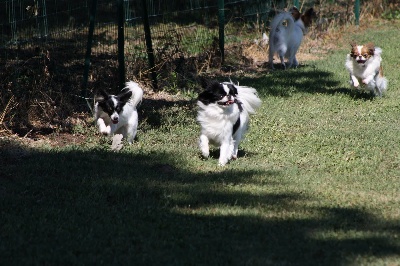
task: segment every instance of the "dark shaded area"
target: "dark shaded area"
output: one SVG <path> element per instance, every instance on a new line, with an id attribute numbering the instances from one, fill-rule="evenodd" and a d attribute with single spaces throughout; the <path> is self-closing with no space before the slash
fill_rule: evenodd
<path id="1" fill-rule="evenodd" d="M 273 186 L 278 185 L 275 180 L 281 173 L 277 171 L 258 172 L 227 169 L 223 172 L 201 173 L 186 168 L 185 158 L 176 158 L 176 154 L 154 153 L 142 155 L 109 152 L 100 148 L 83 151 L 78 150 L 46 152 L 25 149 L 12 142 L 0 142 L 0 156 L 7 159 L 7 164 L 1 164 L 0 179 L 1 239 L 0 243 L 1 259 L 5 265 L 30 264 L 89 264 L 101 262 L 108 265 L 281 265 L 346 265 L 356 256 L 368 256 L 381 257 L 399 254 L 400 250 L 396 237 L 400 232 L 399 222 L 391 224 L 359 208 L 328 208 L 308 207 L 307 202 L 317 200 L 313 195 L 293 193 L 257 195 L 240 192 L 228 192 L 224 187 L 227 183 L 234 186 L 242 183 Z M 190 212 L 199 208 L 211 209 L 217 206 L 257 210 L 266 215 L 202 215 Z M 319 239 L 312 236 L 314 232 L 339 231 L 353 231 L 375 232 L 373 236 L 340 239 L 330 238 Z M 300 207 L 313 215 L 306 219 L 295 218 L 289 219 L 279 212 L 296 212 Z M 251 178 L 255 174 L 264 176 L 262 182 Z"/>
<path id="2" fill-rule="evenodd" d="M 371 100 L 375 98 L 374 94 L 350 88 L 350 84 L 348 87 L 340 87 L 340 81 L 332 74 L 334 73 L 317 69 L 311 65 L 303 65 L 296 69 L 285 70 L 277 69 L 268 73 L 268 75 L 264 75 L 256 78 L 250 78 L 242 77 L 238 79 L 242 85 L 251 86 L 255 87 L 260 95 L 269 95 L 285 97 L 289 97 L 294 93 L 310 93 L 312 94 L 317 93 L 330 95 L 341 94 L 348 95 L 350 98 L 357 99 Z M 260 84 L 264 84 L 264 86 L 260 88 Z"/>

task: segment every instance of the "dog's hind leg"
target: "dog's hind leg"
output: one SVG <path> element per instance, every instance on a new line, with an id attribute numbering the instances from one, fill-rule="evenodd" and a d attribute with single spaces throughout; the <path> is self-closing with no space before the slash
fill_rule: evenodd
<path id="1" fill-rule="evenodd" d="M 280 57 L 281 64 L 284 70 L 285 68 L 286 70 L 286 65 L 284 61 L 284 53 L 282 52 L 279 53 L 279 59 Z"/>
<path id="2" fill-rule="evenodd" d="M 237 159 L 238 149 L 240 142 L 242 138 L 242 134 L 237 133 L 234 135 L 234 139 L 232 143 L 232 150 L 231 148 L 232 155 L 232 159 Z"/>
<path id="3" fill-rule="evenodd" d="M 129 130 L 128 131 L 126 135 L 127 137 L 127 141 L 129 144 L 133 144 L 131 143 L 133 142 L 135 138 L 137 133 L 137 129 L 134 127 L 133 127 Z"/>
<path id="4" fill-rule="evenodd" d="M 295 55 L 295 54 L 290 53 L 288 57 L 288 63 L 287 68 L 291 68 L 292 66 L 296 67 L 297 65 L 296 66 L 297 61 Z"/>
<path id="5" fill-rule="evenodd" d="M 296 56 L 295 56 L 293 60 L 293 67 L 297 68 L 299 64 L 297 59 Z"/>
<path id="6" fill-rule="evenodd" d="M 269 48 L 269 64 L 271 69 L 274 69 L 273 58 L 274 54 L 272 44 L 271 44 Z"/>
<path id="7" fill-rule="evenodd" d="M 377 76 L 375 79 L 376 87 L 375 91 L 375 95 L 376 95 L 380 97 L 384 94 L 387 89 L 387 84 L 388 82 L 386 78 L 385 77 Z"/>

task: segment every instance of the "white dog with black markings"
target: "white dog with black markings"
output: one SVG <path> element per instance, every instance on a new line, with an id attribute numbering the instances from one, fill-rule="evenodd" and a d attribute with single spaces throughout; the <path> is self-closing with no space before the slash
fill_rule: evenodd
<path id="1" fill-rule="evenodd" d="M 100 95 L 96 97 L 95 101 L 96 101 L 94 110 L 96 123 L 100 132 L 101 133 L 107 135 L 121 134 L 126 139 L 128 143 L 132 143 L 137 133 L 138 121 L 138 114 L 137 110 L 138 104 L 142 101 L 143 91 L 139 84 L 132 81 L 126 82 L 126 86 L 118 95 L 114 95 L 101 91 Z"/>
<path id="2" fill-rule="evenodd" d="M 204 158 L 209 158 L 209 143 L 220 147 L 219 165 L 224 166 L 231 159 L 237 159 L 238 147 L 245 134 L 248 129 L 250 115 L 255 113 L 260 106 L 262 102 L 257 95 L 257 91 L 253 88 L 249 87 L 236 85 L 231 82 L 212 82 L 206 88 L 198 97 L 198 113 L 197 120 L 201 126 L 201 133 L 199 141 L 199 146 Z"/>

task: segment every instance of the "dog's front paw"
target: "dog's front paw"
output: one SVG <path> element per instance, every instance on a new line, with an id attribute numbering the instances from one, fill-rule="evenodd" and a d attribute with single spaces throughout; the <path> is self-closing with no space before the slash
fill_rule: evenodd
<path id="1" fill-rule="evenodd" d="M 356 79 L 354 82 L 353 80 L 353 85 L 355 88 L 359 87 L 359 83 Z"/>
<path id="2" fill-rule="evenodd" d="M 230 160 L 226 159 L 221 159 L 220 157 L 218 165 L 221 166 L 225 166 L 228 162 Z"/>
<path id="3" fill-rule="evenodd" d="M 202 151 L 202 157 L 206 159 L 209 157 L 209 151 Z"/>
<path id="4" fill-rule="evenodd" d="M 111 130 L 109 126 L 108 127 L 102 128 L 99 130 L 101 134 L 106 135 L 107 136 L 111 134 Z"/>

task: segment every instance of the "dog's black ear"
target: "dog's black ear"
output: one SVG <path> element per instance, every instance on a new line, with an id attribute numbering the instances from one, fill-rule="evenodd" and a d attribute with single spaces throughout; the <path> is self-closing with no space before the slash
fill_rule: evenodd
<path id="1" fill-rule="evenodd" d="M 124 90 L 116 97 L 118 97 L 120 101 L 125 102 L 126 102 L 130 99 L 132 95 L 132 91 L 128 90 Z"/>
<path id="2" fill-rule="evenodd" d="M 307 15 L 311 17 L 312 17 L 316 16 L 316 12 L 315 12 L 314 8 L 310 7 L 312 8 L 310 8 L 304 13 Z"/>
<path id="3" fill-rule="evenodd" d="M 202 92 L 198 95 L 198 101 L 202 102 L 203 104 L 207 105 L 211 103 L 212 103 L 214 96 L 212 91 L 207 89 L 208 90 L 206 90 Z"/>
<path id="4" fill-rule="evenodd" d="M 200 76 L 199 79 L 199 83 L 200 83 L 202 88 L 205 89 L 209 86 L 210 82 L 210 80 L 204 77 Z"/>
<path id="5" fill-rule="evenodd" d="M 230 94 L 233 95 L 237 95 L 238 93 L 237 89 L 233 84 L 229 84 L 227 85 L 230 90 Z"/>
<path id="6" fill-rule="evenodd" d="M 95 99 L 96 102 L 102 102 L 106 100 L 107 98 L 108 100 L 109 94 L 103 90 L 100 90 L 99 95 L 96 96 Z"/>
<path id="7" fill-rule="evenodd" d="M 300 12 L 296 6 L 294 6 L 288 11 L 292 14 L 292 18 L 293 17 L 295 21 L 297 20 L 301 17 L 301 13 Z"/>
<path id="8" fill-rule="evenodd" d="M 221 87 L 221 84 L 217 81 L 213 80 L 215 81 L 210 81 L 207 87 L 207 90 L 216 91 Z"/>

